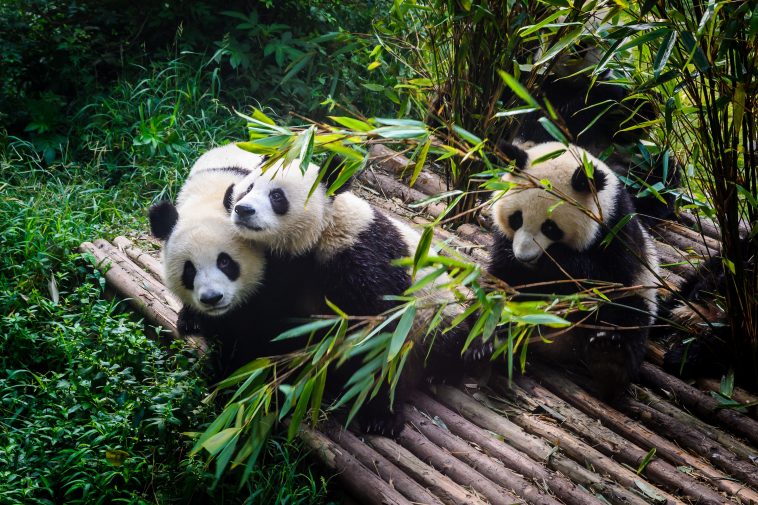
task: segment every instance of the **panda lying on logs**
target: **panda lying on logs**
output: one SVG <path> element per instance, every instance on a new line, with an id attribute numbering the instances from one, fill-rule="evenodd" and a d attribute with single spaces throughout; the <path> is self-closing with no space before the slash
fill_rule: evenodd
<path id="1" fill-rule="evenodd" d="M 594 313 L 578 313 L 581 324 L 555 339 L 555 343 L 534 345 L 529 349 L 552 359 L 586 363 L 601 394 L 606 397 L 612 397 L 622 392 L 636 374 L 644 357 L 647 334 L 658 310 L 655 287 L 658 261 L 651 239 L 635 215 L 621 226 L 622 220 L 634 212 L 632 201 L 619 180 L 605 164 L 577 146 L 552 142 L 537 145 L 525 151 L 510 144 L 500 145 L 500 150 L 515 162 L 515 170 L 501 179 L 514 185 L 509 190 L 496 192 L 493 206 L 495 241 L 491 249 L 489 272 L 524 294 L 548 294 L 567 295 L 583 291 L 589 286 L 583 279 L 621 285 L 620 292 L 610 296 L 614 302 L 601 305 Z M 602 241 L 618 226 L 618 234 L 605 245 Z M 592 177 L 588 176 L 583 159 L 592 167 Z"/>
<path id="2" fill-rule="evenodd" d="M 312 265 L 312 272 L 301 280 L 317 287 L 321 300 L 328 299 L 350 316 L 369 316 L 382 314 L 396 306 L 399 302 L 387 298 L 401 295 L 412 285 L 408 269 L 391 264 L 395 260 L 413 255 L 421 237 L 406 225 L 384 214 L 343 187 L 333 196 L 326 196 L 327 184 L 319 183 L 311 194 L 311 190 L 319 174 L 319 167 L 311 165 L 303 175 L 296 162 L 288 166 L 275 165 L 265 173 L 253 172 L 229 188 L 225 202 L 238 235 L 266 249 L 270 260 Z M 440 331 L 462 312 L 453 298 L 443 291 L 434 291 L 435 287 L 449 281 L 444 275 L 416 296 L 443 297 L 443 322 L 435 333 L 426 337 L 425 333 L 438 307 L 418 308 L 410 334 L 416 343 L 396 389 L 394 417 L 386 417 L 386 393 L 381 393 L 364 408 L 363 428 L 371 432 L 397 434 L 403 427 L 402 406 L 409 391 L 422 375 L 431 380 L 454 381 L 462 377 L 464 363 L 470 365 L 489 354 L 489 344 L 474 343 L 461 359 L 460 352 L 469 330 L 466 322 L 444 333 Z M 350 377 L 359 363 L 351 363 L 339 375 Z M 424 365 L 424 356 L 431 341 L 433 345 Z M 336 176 L 334 167 L 326 167 L 327 173 Z M 324 304 L 321 313 L 330 311 Z"/>

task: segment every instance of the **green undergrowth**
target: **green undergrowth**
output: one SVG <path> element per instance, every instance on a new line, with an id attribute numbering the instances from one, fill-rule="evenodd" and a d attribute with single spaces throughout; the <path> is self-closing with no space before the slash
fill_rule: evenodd
<path id="1" fill-rule="evenodd" d="M 324 503 L 328 480 L 305 463 L 300 448 L 273 438 L 262 462 L 243 487 L 234 471 L 217 483 L 203 460 L 188 457 L 191 441 L 182 433 L 203 430 L 216 414 L 217 405 L 202 403 L 210 388 L 203 378 L 203 363 L 178 343 L 168 349 L 146 336 L 145 324 L 129 311 L 125 302 L 106 298 L 104 278 L 94 270 L 90 260 L 75 251 L 82 241 L 122 234 L 147 232 L 146 209 L 155 199 L 174 195 L 197 152 L 225 139 L 241 138 L 244 126 L 219 97 L 219 78 L 202 66 L 202 62 L 185 58 L 142 69 L 142 78 L 120 83 L 79 111 L 71 120 L 70 132 L 53 163 L 31 143 L 12 137 L 0 137 L 0 426 L 0 500 L 3 504 L 68 503 Z"/>

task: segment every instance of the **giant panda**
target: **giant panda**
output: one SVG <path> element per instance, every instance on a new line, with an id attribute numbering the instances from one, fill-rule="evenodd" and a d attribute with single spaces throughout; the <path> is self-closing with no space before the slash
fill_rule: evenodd
<path id="1" fill-rule="evenodd" d="M 420 239 L 420 235 L 406 225 L 386 215 L 344 187 L 332 197 L 326 194 L 327 184 L 319 181 L 319 166 L 311 165 L 303 174 L 297 162 L 275 165 L 265 173 L 252 173 L 229 189 L 226 199 L 230 218 L 240 236 L 266 248 L 276 256 L 298 262 L 313 261 L 313 269 L 310 276 L 318 287 L 320 295 L 351 316 L 369 316 L 382 314 L 399 303 L 387 297 L 402 295 L 412 284 L 411 276 L 406 268 L 393 265 L 393 261 L 414 254 Z M 435 340 L 423 373 L 428 378 L 454 382 L 463 372 L 463 365 L 487 354 L 486 344 L 474 344 L 461 360 L 460 352 L 467 333 L 465 324 L 442 334 L 438 331 L 420 344 Z M 402 405 L 409 390 L 419 381 L 424 358 L 423 345 L 414 346 L 411 361 L 406 366 L 396 389 L 394 415 L 388 415 L 386 396 L 380 394 L 364 408 L 362 420 L 367 431 L 395 435 L 403 428 Z M 413 334 L 421 334 L 434 316 L 434 308 L 417 311 Z M 449 323 L 457 314 L 454 300 L 447 299 L 443 311 L 443 319 Z M 333 177 L 336 170 L 325 166 L 325 171 Z M 349 365 L 342 373 L 350 374 L 355 368 Z M 436 285 L 446 282 L 443 275 Z M 416 335 L 423 340 L 425 335 Z"/>
<path id="2" fill-rule="evenodd" d="M 636 374 L 644 357 L 646 339 L 657 310 L 656 285 L 658 261 L 650 236 L 634 215 L 605 246 L 602 240 L 627 216 L 635 212 L 630 196 L 614 173 L 602 162 L 578 146 L 550 142 L 536 145 L 526 150 L 509 144 L 501 144 L 500 150 L 516 163 L 514 170 L 504 175 L 501 180 L 512 185 L 508 190 L 495 192 L 492 210 L 495 226 L 489 273 L 519 290 L 523 298 L 540 294 L 570 295 L 591 286 L 583 279 L 615 283 L 625 287 L 640 286 L 632 291 L 621 290 L 622 297 L 612 296 L 615 302 L 602 305 L 585 320 L 586 312 L 578 314 L 582 324 L 557 337 L 553 344 L 537 343 L 529 349 L 550 359 L 586 363 L 601 395 L 610 398 L 620 393 Z M 594 168 L 589 177 L 584 163 Z"/>
<path id="3" fill-rule="evenodd" d="M 158 202 L 148 210 L 152 235 L 163 241 L 162 254 L 164 284 L 183 302 L 176 325 L 181 335 L 198 334 L 215 341 L 217 350 L 213 358 L 213 378 L 220 379 L 257 356 L 275 353 L 279 350 L 268 342 L 283 329 L 285 315 L 300 315 L 295 311 L 286 313 L 276 301 L 281 296 L 276 287 L 286 283 L 287 276 L 298 274 L 288 269 L 283 272 L 276 271 L 276 265 L 268 264 L 264 250 L 238 237 L 226 214 L 222 200 L 229 185 L 241 180 L 252 171 L 258 171 L 265 158 L 249 153 L 232 144 L 207 151 L 196 161 L 178 195 L 175 205 L 168 201 Z M 273 276 L 279 283 L 269 282 Z"/>

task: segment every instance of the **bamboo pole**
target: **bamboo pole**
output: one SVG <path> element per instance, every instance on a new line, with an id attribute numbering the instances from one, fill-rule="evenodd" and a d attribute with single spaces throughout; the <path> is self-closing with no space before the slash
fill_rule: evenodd
<path id="1" fill-rule="evenodd" d="M 521 474 L 554 493 L 563 502 L 571 505 L 598 504 L 604 503 L 566 477 L 547 468 L 494 435 L 489 431 L 480 427 L 424 394 L 418 393 L 414 396 L 414 403 L 423 411 L 442 420 L 452 433 L 467 440 L 480 448 L 488 455 L 500 461 L 507 467 Z"/>
<path id="2" fill-rule="evenodd" d="M 634 503 L 637 499 L 635 495 L 614 482 L 605 479 L 563 454 L 559 447 L 551 447 L 541 438 L 528 434 L 510 421 L 492 411 L 464 393 L 447 386 L 438 387 L 437 396 L 447 405 L 482 427 L 505 437 L 509 444 L 533 458 L 546 464 L 551 468 L 561 472 L 580 484 L 585 486 L 602 495 L 613 503 L 622 504 Z"/>
<path id="3" fill-rule="evenodd" d="M 680 500 L 646 482 L 646 479 L 619 463 L 624 462 L 633 468 L 638 467 L 645 457 L 647 453 L 577 410 L 570 407 L 533 381 L 520 377 L 517 382 L 508 387 L 504 380 L 497 381 L 497 390 L 517 402 L 520 407 L 529 406 L 531 411 L 546 407 L 562 416 L 561 428 L 541 420 L 536 416 L 520 413 L 509 418 L 527 431 L 553 442 L 565 450 L 573 459 L 590 465 L 601 473 L 606 474 L 629 489 L 638 491 L 645 490 L 659 501 L 664 501 L 671 504 L 681 504 Z M 669 489 L 676 491 L 682 487 L 680 473 L 674 468 L 659 461 L 654 461 L 653 467 L 648 466 L 645 473 L 651 480 L 663 484 Z M 591 442 L 592 447 L 570 435 L 566 430 L 570 430 Z M 642 504 L 646 501 L 638 499 Z"/>
<path id="4" fill-rule="evenodd" d="M 487 505 L 484 501 L 473 493 L 456 484 L 453 480 L 420 460 L 409 451 L 392 440 L 381 436 L 369 436 L 365 438 L 371 446 L 415 479 L 448 505 L 470 504 L 475 505 Z"/>
<path id="5" fill-rule="evenodd" d="M 490 481 L 507 490 L 527 500 L 529 504 L 542 505 L 560 505 L 560 502 L 517 473 L 504 466 L 503 463 L 477 450 L 464 440 L 441 428 L 414 408 L 406 407 L 406 413 L 409 424 L 420 431 L 428 439 L 454 456 L 466 465 L 476 470 Z M 481 491 L 475 483 L 471 485 Z"/>
<path id="6" fill-rule="evenodd" d="M 758 444 L 758 421 L 752 419 L 733 410 L 726 408 L 721 408 L 717 401 L 677 378 L 667 374 L 656 367 L 644 362 L 640 372 L 642 381 L 659 389 L 673 393 L 682 404 L 690 410 L 707 420 L 716 421 L 755 444 Z"/>
<path id="7" fill-rule="evenodd" d="M 419 431 L 411 426 L 407 426 L 398 436 L 397 440 L 403 447 L 409 450 L 420 459 L 438 470 L 461 486 L 472 491 L 481 496 L 492 505 L 508 505 L 517 503 L 522 504 L 526 502 L 487 478 L 476 469 L 468 465 L 463 464 L 450 453 L 432 442 Z"/>
<path id="8" fill-rule="evenodd" d="M 710 484 L 732 495 L 741 496 L 745 494 L 744 487 L 733 482 L 726 475 L 706 464 L 701 460 L 682 450 L 668 439 L 657 434 L 598 400 L 564 377 L 549 370 L 544 366 L 532 363 L 531 370 L 536 372 L 542 380 L 542 385 L 555 394 L 592 418 L 598 419 L 612 430 L 646 450 L 656 448 L 656 455 L 677 467 L 691 467 L 705 477 Z M 693 479 L 688 475 L 677 470 L 673 476 L 667 477 L 662 473 L 658 478 L 669 478 L 679 481 L 683 492 L 703 503 L 719 503 L 724 500 L 718 493 Z M 658 471 L 660 467 L 662 472 L 666 470 L 657 464 L 647 470 Z"/>
<path id="9" fill-rule="evenodd" d="M 304 424 L 300 424 L 299 429 L 299 435 L 309 449 L 319 457 L 329 468 L 338 472 L 340 480 L 350 493 L 359 498 L 370 505 L 411 505 L 411 502 L 404 497 L 387 483 L 364 466 L 351 454 L 329 438 Z"/>
<path id="10" fill-rule="evenodd" d="M 441 501 L 422 486 L 415 481 L 399 468 L 362 441 L 355 435 L 330 419 L 318 425 L 320 429 L 334 441 L 356 458 L 364 466 L 379 476 L 392 487 L 412 502 L 433 505 L 442 505 Z"/>

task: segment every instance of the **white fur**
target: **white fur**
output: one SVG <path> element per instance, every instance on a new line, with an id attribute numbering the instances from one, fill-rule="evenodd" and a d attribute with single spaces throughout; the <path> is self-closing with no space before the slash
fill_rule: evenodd
<path id="1" fill-rule="evenodd" d="M 317 165 L 311 164 L 304 174 L 300 171 L 299 160 L 295 161 L 285 166 L 281 161 L 275 164 L 264 173 L 254 172 L 235 185 L 232 200 L 231 219 L 239 236 L 255 242 L 276 252 L 296 255 L 300 255 L 313 249 L 329 222 L 329 207 L 324 186 L 320 183 L 309 197 L 309 193 L 318 177 L 319 169 Z M 287 214 L 279 215 L 273 211 L 269 197 L 271 190 L 279 189 L 283 191 L 289 203 Z M 246 220 L 241 218 L 235 210 L 237 205 L 246 205 L 255 208 L 255 214 Z"/>
<path id="2" fill-rule="evenodd" d="M 190 172 L 190 176 L 204 170 L 221 168 L 234 167 L 242 168 L 248 170 L 252 170 L 260 167 L 264 160 L 263 156 L 251 153 L 240 148 L 234 143 L 215 148 L 208 151 L 199 157 L 193 165 Z"/>
<path id="3" fill-rule="evenodd" d="M 338 253 L 351 247 L 357 242 L 360 234 L 369 227 L 374 218 L 376 212 L 369 203 L 350 192 L 345 192 L 335 196 L 330 211 L 324 213 L 328 216 L 328 221 L 318 241 L 315 251 L 317 260 L 324 262 Z"/>
<path id="4" fill-rule="evenodd" d="M 217 170 L 232 167 L 255 171 L 263 159 L 232 145 L 210 150 L 201 156 L 191 170 L 190 175 L 178 195 L 176 206 L 179 218 L 163 248 L 162 254 L 165 283 L 183 302 L 199 311 L 218 316 L 238 306 L 257 290 L 263 277 L 265 266 L 265 254 L 260 250 L 237 238 L 223 206 L 223 198 L 227 188 L 243 177 L 237 171 Z M 240 276 L 232 282 L 216 265 L 220 252 L 225 252 L 239 264 Z M 182 272 L 187 261 L 191 261 L 197 272 L 194 281 L 194 290 L 189 290 L 182 283 Z M 212 291 L 220 293 L 224 296 L 216 307 L 210 308 L 200 301 L 203 294 Z"/>
<path id="5" fill-rule="evenodd" d="M 512 241 L 515 257 L 526 264 L 535 263 L 554 241 L 542 234 L 541 227 L 546 218 L 553 220 L 564 233 L 561 241 L 577 251 L 582 251 L 590 247 L 600 226 L 598 222 L 615 210 L 615 196 L 619 190 L 620 182 L 612 171 L 604 163 L 577 146 L 565 146 L 557 141 L 535 145 L 526 151 L 530 160 L 535 160 L 555 151 L 564 151 L 558 157 L 534 165 L 530 164 L 524 171 L 505 174 L 501 180 L 514 184 L 509 190 L 496 192 L 493 212 L 496 225 Z M 586 193 L 575 191 L 571 185 L 571 178 L 576 168 L 583 165 L 583 156 L 595 166 L 595 170 L 605 173 L 605 186 L 601 191 Z M 509 216 L 518 210 L 522 211 L 523 225 L 515 232 L 508 223 Z M 545 188 L 545 181 L 549 181 L 550 189 Z"/>

